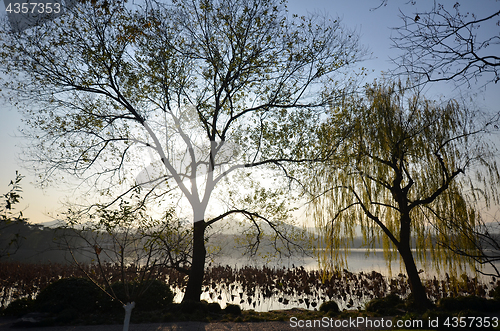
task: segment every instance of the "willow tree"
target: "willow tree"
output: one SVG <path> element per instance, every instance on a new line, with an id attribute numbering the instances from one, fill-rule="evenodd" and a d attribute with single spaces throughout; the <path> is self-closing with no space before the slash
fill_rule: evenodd
<path id="1" fill-rule="evenodd" d="M 32 139 L 30 156 L 37 162 L 35 169 L 44 181 L 67 172 L 92 185 L 108 201 L 101 204 L 110 206 L 135 190 L 157 205 L 174 191 L 190 205 L 193 222 L 192 259 L 184 300 L 199 301 L 204 273 L 206 228 L 230 215 L 243 215 L 256 228 L 263 222 L 278 231 L 277 224 L 285 219 L 285 208 L 276 192 L 252 187 L 242 191 L 241 186 L 252 177 L 252 168 L 271 165 L 276 169 L 285 169 L 285 164 L 306 161 L 313 125 L 326 104 L 326 94 L 320 93 L 325 86 L 343 81 L 342 70 L 360 59 L 361 52 L 356 37 L 336 20 L 314 16 L 302 17 L 288 15 L 284 0 L 178 0 L 166 3 L 147 0 L 127 5 L 126 1 L 81 1 L 66 9 L 64 14 L 21 31 L 3 26 L 0 30 L 0 66 L 7 78 L 4 82 L 5 89 L 24 114 L 28 128 L 25 132 Z M 141 162 L 151 154 L 161 168 L 134 182 L 135 174 L 128 165 Z M 209 216 L 207 211 L 216 194 L 225 194 L 222 205 Z M 288 245 L 286 239 L 277 231 L 274 238 Z M 256 244 L 263 232 L 257 231 Z"/>
<path id="2" fill-rule="evenodd" d="M 322 148 L 329 151 L 335 146 L 333 157 L 314 174 L 313 190 L 318 196 L 314 201 L 314 215 L 322 235 L 326 249 L 320 259 L 326 267 L 334 267 L 338 260 L 344 260 L 338 248 L 347 248 L 359 225 L 366 245 L 372 245 L 377 240 L 382 240 L 386 258 L 390 261 L 398 254 L 404 264 L 415 305 L 422 308 L 429 304 L 416 262 L 425 260 L 427 249 L 435 266 L 457 267 L 463 263 L 459 256 L 439 248 L 436 242 L 461 241 L 465 248 L 475 249 L 467 237 L 468 232 L 459 230 L 474 229 L 478 216 L 474 200 L 496 198 L 495 187 L 499 181 L 499 175 L 490 150 L 483 136 L 493 124 L 490 122 L 479 124 L 478 112 L 461 106 L 453 100 L 443 104 L 427 100 L 416 92 L 410 96 L 400 84 L 376 84 L 367 87 L 364 98 L 351 97 L 333 109 L 328 119 L 320 128 Z M 478 190 L 479 185 L 487 190 Z"/>

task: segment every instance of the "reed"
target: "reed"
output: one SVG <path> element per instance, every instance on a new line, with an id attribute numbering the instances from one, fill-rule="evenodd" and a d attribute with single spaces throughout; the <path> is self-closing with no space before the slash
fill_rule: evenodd
<path id="1" fill-rule="evenodd" d="M 204 280 L 202 298 L 210 302 L 218 302 L 223 306 L 227 304 L 238 304 L 244 309 L 255 309 L 261 311 L 276 309 L 293 308 L 319 309 L 320 304 L 327 301 L 336 301 L 341 309 L 362 309 L 365 303 L 374 298 L 380 298 L 392 293 L 404 298 L 408 296 L 410 292 L 406 276 L 400 273 L 397 277 L 388 278 L 375 271 L 354 273 L 345 270 L 327 274 L 318 270 L 307 270 L 302 267 L 291 268 L 263 267 L 259 268 L 247 266 L 239 269 L 228 266 L 214 266 L 207 269 Z M 0 262 L 0 307 L 4 308 L 14 299 L 26 297 L 34 298 L 39 291 L 58 279 L 73 277 L 84 277 L 84 273 L 75 265 L 53 264 L 26 264 L 14 262 Z M 447 275 L 442 279 L 433 278 L 424 282 L 429 298 L 435 302 L 443 297 L 453 297 L 463 295 L 475 295 L 488 298 L 490 288 L 498 284 L 486 284 L 477 279 L 464 274 L 459 279 Z M 170 268 L 158 267 L 155 273 L 157 279 L 168 283 L 177 295 L 175 300 L 180 300 L 187 283 L 187 276 Z M 121 270 L 118 265 L 106 264 L 104 268 L 106 277 L 111 280 L 118 277 Z M 96 276 L 97 281 L 104 281 L 95 265 L 86 265 L 86 271 Z M 128 265 L 126 272 L 133 274 L 141 269 L 135 265 Z"/>

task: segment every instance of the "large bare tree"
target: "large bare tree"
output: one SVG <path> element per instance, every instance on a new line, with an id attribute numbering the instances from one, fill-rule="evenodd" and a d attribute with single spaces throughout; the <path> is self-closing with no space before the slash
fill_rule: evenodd
<path id="1" fill-rule="evenodd" d="M 363 53 L 358 45 L 356 35 L 344 28 L 338 20 L 314 16 L 302 17 L 288 15 L 284 1 L 266 0 L 180 0 L 169 3 L 146 1 L 141 4 L 127 4 L 121 1 L 84 1 L 67 10 L 65 14 L 23 31 L 2 27 L 0 63 L 10 97 L 24 113 L 26 123 L 31 129 L 27 134 L 33 139 L 31 152 L 42 181 L 51 179 L 57 174 L 68 172 L 112 197 L 106 202 L 111 205 L 134 189 L 157 203 L 175 190 L 186 199 L 191 208 L 193 221 L 192 258 L 188 284 L 183 300 L 199 301 L 206 257 L 205 236 L 207 227 L 231 215 L 242 215 L 258 228 L 262 221 L 278 232 L 275 239 L 288 243 L 276 225 L 285 210 L 275 191 L 249 187 L 248 193 L 234 182 L 238 178 L 248 181 L 254 167 L 270 166 L 286 171 L 285 164 L 297 164 L 315 158 L 311 150 L 315 122 L 321 115 L 332 94 L 323 93 L 325 86 L 344 88 L 347 81 L 344 69 L 361 59 Z M 141 161 L 142 156 L 150 154 L 158 160 L 161 167 L 134 181 L 135 174 L 126 165 Z M 226 194 L 225 206 L 217 215 L 209 217 L 207 209 L 217 191 Z M 263 231 L 257 231 L 257 243 Z"/>

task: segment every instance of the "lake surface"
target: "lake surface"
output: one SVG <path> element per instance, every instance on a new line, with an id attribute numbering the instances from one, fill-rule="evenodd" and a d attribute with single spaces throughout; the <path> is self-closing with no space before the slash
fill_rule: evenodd
<path id="1" fill-rule="evenodd" d="M 387 277 L 396 276 L 400 273 L 406 273 L 404 266 L 400 262 L 399 255 L 391 262 L 391 270 L 389 270 L 388 264 L 384 256 L 383 248 L 372 249 L 368 255 L 365 249 L 361 248 L 355 248 L 349 250 L 346 269 L 354 273 L 376 271 Z M 250 258 L 244 257 L 218 257 L 213 260 L 213 265 L 228 265 L 234 268 L 241 268 L 245 266 L 262 267 L 262 266 L 286 268 L 303 267 L 307 270 L 316 270 L 320 268 L 316 257 L 299 257 L 265 260 L 261 258 Z M 430 279 L 435 277 L 445 277 L 445 271 L 438 272 L 431 264 L 429 256 L 427 264 L 417 263 L 417 268 L 423 270 L 420 276 L 424 279 Z M 483 272 L 494 272 L 494 269 L 488 265 L 483 268 Z M 479 276 L 486 281 L 490 281 L 490 277 Z M 469 269 L 466 273 L 472 276 L 474 273 Z M 500 269 L 500 261 L 494 264 Z"/>
<path id="2" fill-rule="evenodd" d="M 257 311 L 265 311 L 281 309 L 300 308 L 312 309 L 318 308 L 323 301 L 324 294 L 320 291 L 304 300 L 306 296 L 299 294 L 291 296 L 274 296 L 270 298 L 264 298 L 257 287 L 254 297 L 245 296 L 239 288 L 237 283 L 234 292 L 226 288 L 221 288 L 202 293 L 202 299 L 211 302 L 219 302 L 223 308 L 229 303 L 239 304 L 244 309 L 253 309 Z M 347 258 L 347 265 L 345 269 L 352 273 L 370 273 L 374 271 L 379 272 L 386 279 L 398 277 L 400 273 L 405 274 L 404 266 L 400 266 L 399 256 L 393 260 L 390 271 L 382 249 L 374 249 L 368 255 L 365 249 L 351 249 Z M 266 260 L 261 258 L 235 257 L 218 257 L 213 259 L 211 265 L 229 266 L 235 269 L 240 269 L 247 266 L 257 267 L 280 268 L 290 269 L 301 267 L 307 270 L 319 270 L 317 259 L 313 257 L 300 257 Z M 445 272 L 439 272 L 429 263 L 425 264 L 417 264 L 418 268 L 423 270 L 420 275 L 423 280 L 436 278 L 440 280 L 446 277 Z M 368 299 L 354 299 L 353 303 L 341 298 L 335 300 L 341 309 L 362 308 Z M 492 277 L 479 275 L 480 281 L 492 287 Z M 180 301 L 183 293 L 177 292 L 175 301 Z M 485 267 L 482 271 L 494 271 L 491 267 Z M 471 270 L 467 270 L 467 274 L 471 277 L 475 276 Z M 345 284 L 346 288 L 358 285 L 357 284 Z M 315 303 L 311 307 L 307 301 Z M 500 263 L 496 266 L 500 267 Z"/>

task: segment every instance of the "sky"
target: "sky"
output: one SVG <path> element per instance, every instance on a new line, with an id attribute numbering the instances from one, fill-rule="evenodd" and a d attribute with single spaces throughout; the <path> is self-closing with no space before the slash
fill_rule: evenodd
<path id="1" fill-rule="evenodd" d="M 408 14 L 431 9 L 434 1 L 424 0 L 417 0 L 415 5 L 405 1 L 389 0 L 387 6 L 372 10 L 381 3 L 377 0 L 288 0 L 288 6 L 289 12 L 304 15 L 308 13 L 327 14 L 333 17 L 340 17 L 347 28 L 355 30 L 360 36 L 360 43 L 369 49 L 370 57 L 361 64 L 372 72 L 365 80 L 370 82 L 377 78 L 381 78 L 381 73 L 395 67 L 389 59 L 400 54 L 399 50 L 392 48 L 390 37 L 394 32 L 391 28 L 401 26 L 400 10 Z M 22 164 L 22 146 L 28 143 L 19 137 L 19 131 L 22 127 L 21 118 L 14 108 L 9 105 L 6 100 L 0 100 L 0 194 L 7 192 L 9 182 L 14 179 L 16 170 L 27 177 L 22 181 L 23 192 L 23 199 L 17 208 L 33 223 L 42 223 L 51 221 L 56 218 L 63 208 L 62 202 L 73 192 L 61 187 L 50 187 L 43 189 L 35 187 L 33 175 Z M 484 89 L 480 89 L 476 86 L 472 86 L 470 90 L 457 90 L 451 83 L 430 85 L 425 92 L 427 97 L 434 98 L 444 97 L 452 98 L 462 94 L 467 94 L 473 96 L 478 105 L 491 111 L 499 111 L 500 99 L 500 85 L 490 84 Z M 479 15 L 496 11 L 500 8 L 500 1 L 490 0 L 476 1 L 461 1 L 461 10 L 465 12 L 469 10 Z M 4 6 L 0 3 L 0 18 L 6 15 Z"/>

